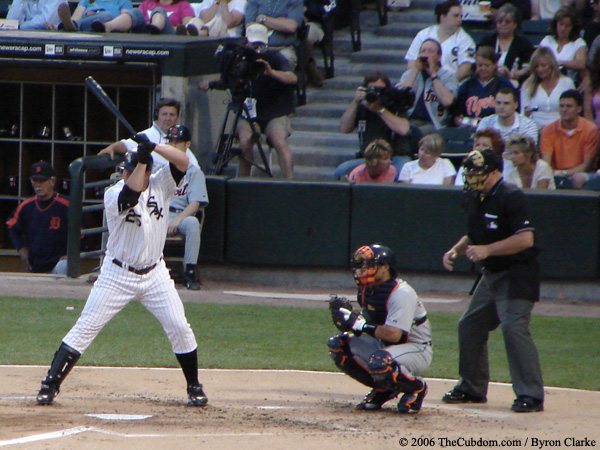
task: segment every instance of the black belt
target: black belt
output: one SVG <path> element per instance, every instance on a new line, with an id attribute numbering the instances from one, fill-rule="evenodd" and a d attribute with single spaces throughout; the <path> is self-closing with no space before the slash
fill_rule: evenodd
<path id="1" fill-rule="evenodd" d="M 416 326 L 419 326 L 426 322 L 428 318 L 427 319 L 427 315 L 424 316 L 414 321 L 414 325 Z"/>
<path id="2" fill-rule="evenodd" d="M 178 209 L 173 207 L 169 207 L 169 211 L 175 213 L 179 213 L 184 210 L 182 209 Z"/>
<path id="3" fill-rule="evenodd" d="M 119 260 L 115 258 L 112 261 L 112 263 L 122 268 L 124 268 L 133 273 L 140 275 L 144 275 L 148 273 L 154 269 L 157 265 L 157 263 L 154 263 L 153 265 L 145 267 L 146 268 L 137 269 L 133 267 L 127 265 L 123 263 Z"/>

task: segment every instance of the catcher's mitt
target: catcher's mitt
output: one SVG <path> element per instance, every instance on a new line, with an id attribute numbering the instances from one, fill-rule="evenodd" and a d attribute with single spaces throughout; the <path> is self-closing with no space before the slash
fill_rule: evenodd
<path id="1" fill-rule="evenodd" d="M 340 308 L 344 308 L 350 311 L 354 311 L 351 303 L 348 299 L 344 297 L 340 297 L 336 295 L 332 295 L 329 301 L 329 308 L 332 315 L 333 323 L 340 331 L 344 332 L 351 331 L 352 329 L 348 322 L 344 318 L 344 314 L 340 312 Z"/>

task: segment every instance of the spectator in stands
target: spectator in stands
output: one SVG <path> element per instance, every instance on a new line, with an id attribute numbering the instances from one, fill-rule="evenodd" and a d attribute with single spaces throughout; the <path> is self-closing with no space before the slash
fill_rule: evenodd
<path id="1" fill-rule="evenodd" d="M 450 160 L 440 157 L 444 149 L 444 140 L 439 134 L 435 133 L 424 136 L 419 143 L 418 159 L 410 162 L 404 165 L 398 177 L 399 183 L 405 183 L 429 185 L 453 185 L 456 174 L 456 169 Z"/>
<path id="2" fill-rule="evenodd" d="M 19 29 L 25 31 L 29 31 L 53 29 L 59 25 L 58 8 L 59 4 L 63 3 L 66 0 L 13 0 L 7 14 L 6 18 L 12 20 L 17 20 L 19 23 Z"/>
<path id="3" fill-rule="evenodd" d="M 181 35 L 203 36 L 214 37 L 240 37 L 242 36 L 247 0 L 204 0 L 200 5 L 198 16 L 189 21 L 187 25 L 181 24 L 176 27 L 176 34 Z"/>
<path id="4" fill-rule="evenodd" d="M 595 124 L 579 115 L 582 111 L 583 97 L 577 90 L 571 89 L 562 93 L 559 100 L 560 118 L 546 126 L 542 131 L 540 145 L 540 150 L 544 161 L 551 165 L 557 178 L 556 183 L 558 188 L 570 188 L 581 189 L 593 174 L 597 160 L 598 147 L 600 140 L 600 132 Z"/>
<path id="5" fill-rule="evenodd" d="M 166 136 L 170 128 L 178 123 L 181 107 L 181 103 L 173 98 L 161 98 L 155 108 L 153 125 L 140 132 L 146 135 L 152 143 L 163 144 L 167 143 Z M 138 144 L 132 139 L 124 139 L 111 144 L 100 151 L 97 155 L 108 154 L 113 159 L 115 154 L 123 155 L 128 151 L 132 151 L 136 149 Z M 168 164 L 167 160 L 156 152 L 152 152 L 153 162 L 153 172 L 155 172 L 164 165 Z M 188 147 L 186 154 L 191 164 L 199 166 L 198 162 L 192 151 Z"/>
<path id="6" fill-rule="evenodd" d="M 503 173 L 505 181 L 521 188 L 550 189 L 556 189 L 553 172 L 549 164 L 543 160 L 539 158 L 539 152 L 535 143 L 529 136 L 514 134 L 509 137 L 507 144 L 506 159 L 512 162 L 512 166 L 509 170 L 505 167 Z"/>
<path id="7" fill-rule="evenodd" d="M 589 76 L 582 83 L 580 87 L 584 95 L 584 117 L 590 121 L 594 121 L 597 126 L 600 127 L 600 52 L 597 52 L 589 72 Z"/>
<path id="8" fill-rule="evenodd" d="M 243 155 L 239 159 L 239 176 L 250 176 L 254 158 L 253 148 L 256 141 L 257 133 L 264 133 L 269 144 L 273 146 L 278 156 L 281 172 L 284 178 L 293 180 L 293 169 L 292 154 L 288 143 L 288 139 L 292 132 L 291 117 L 294 112 L 294 87 L 297 81 L 297 77 L 288 61 L 279 51 L 270 49 L 268 45 L 268 28 L 261 24 L 255 23 L 249 25 L 246 29 L 247 46 L 255 50 L 260 48 L 260 58 L 264 66 L 264 72 L 255 78 L 253 88 L 256 112 L 256 118 L 251 122 L 240 120 L 238 124 L 237 134 Z M 226 88 L 222 80 L 202 81 L 198 87 L 202 90 Z"/>
<path id="9" fill-rule="evenodd" d="M 169 204 L 169 223 L 167 231 L 167 236 L 184 235 L 185 241 L 184 262 L 185 266 L 184 275 L 184 284 L 188 290 L 200 290 L 200 284 L 197 274 L 197 265 L 201 242 L 201 223 L 198 219 L 198 214 L 203 214 L 203 210 L 209 203 L 206 185 L 205 176 L 200 168 L 190 162 L 186 171 L 183 181 L 179 185 Z M 182 125 L 176 125 L 171 127 L 167 135 L 167 139 L 170 145 L 185 153 L 191 145 L 191 133 L 188 128 Z"/>
<path id="10" fill-rule="evenodd" d="M 92 0 L 81 0 L 72 14 L 68 3 L 61 3 L 58 7 L 58 13 L 61 23 L 58 28 L 69 32 L 80 31 L 93 31 L 91 26 L 94 21 L 107 22 L 129 11 L 134 10 L 130 0 L 106 0 L 99 2 Z"/>
<path id="11" fill-rule="evenodd" d="M 513 6 L 517 11 L 520 16 L 523 20 L 529 20 L 531 16 L 532 8 L 531 4 L 531 0 L 492 0 L 491 2 L 492 18 L 495 20 L 498 13 L 501 8 L 508 5 Z"/>
<path id="12" fill-rule="evenodd" d="M 39 161 L 31 166 L 30 180 L 36 195 L 21 203 L 6 223 L 12 241 L 19 254 L 21 260 L 28 271 L 37 273 L 67 274 L 67 263 L 66 259 L 67 249 L 69 199 L 55 192 L 56 179 L 53 167 L 47 161 Z"/>
<path id="13" fill-rule="evenodd" d="M 248 0 L 246 11 L 246 26 L 255 22 L 267 27 L 269 31 L 268 45 L 270 49 L 280 51 L 290 64 L 292 70 L 295 70 L 297 63 L 297 58 L 296 51 L 294 47 L 297 41 L 296 34 L 298 27 L 302 24 L 304 15 L 303 6 L 303 0 L 291 0 L 283 2 L 278 0 Z"/>
<path id="14" fill-rule="evenodd" d="M 497 130 L 489 128 L 483 129 L 475 131 L 472 149 L 477 151 L 490 150 L 499 155 L 503 155 L 505 148 L 505 141 Z M 463 176 L 464 168 L 461 163 L 455 179 L 455 185 L 460 186 L 464 186 L 464 181 Z M 506 170 L 508 166 L 512 167 L 509 161 L 504 161 L 504 170 Z"/>
<path id="15" fill-rule="evenodd" d="M 530 75 L 527 80 L 523 83 L 521 90 L 521 112 L 536 122 L 540 130 L 545 126 L 559 118 L 559 98 L 564 91 L 575 88 L 573 81 L 569 77 L 562 75 L 560 71 L 552 50 L 544 47 L 539 47 L 533 54 L 530 63 Z"/>
<path id="16" fill-rule="evenodd" d="M 390 183 L 394 182 L 397 176 L 397 170 L 392 164 L 392 157 L 393 151 L 390 145 L 383 139 L 377 139 L 369 144 L 365 150 L 365 154 L 364 163 L 354 168 L 348 176 L 348 181 L 358 183 L 367 182 Z"/>
<path id="17" fill-rule="evenodd" d="M 359 143 L 359 150 L 354 160 L 346 161 L 337 168 L 334 174 L 336 179 L 340 179 L 354 168 L 363 163 L 364 152 L 368 144 L 377 139 L 384 139 L 392 146 L 393 153 L 392 163 L 399 173 L 404 163 L 412 160 L 412 155 L 416 153 L 421 135 L 419 130 L 411 126 L 407 118 L 391 105 L 383 103 L 382 96 L 376 93 L 393 88 L 389 78 L 384 72 L 377 70 L 370 70 L 366 74 L 361 85 L 356 90 L 352 100 L 340 119 L 340 132 L 345 133 L 350 133 L 358 129 Z M 367 89 L 372 94 L 366 99 Z"/>
<path id="18" fill-rule="evenodd" d="M 304 0 L 304 19 L 308 28 L 308 33 L 306 39 L 306 61 L 305 65 L 309 82 L 316 87 L 321 87 L 323 84 L 323 75 L 319 69 L 313 56 L 313 50 L 315 45 L 319 43 L 332 49 L 332 38 L 337 4 L 335 0 Z M 333 67 L 327 67 L 325 75 L 328 79 L 333 77 Z"/>
<path id="19" fill-rule="evenodd" d="M 518 9 L 508 2 L 498 10 L 495 16 L 495 32 L 482 38 L 479 43 L 479 47 L 488 46 L 493 47 L 499 56 L 498 63 L 498 75 L 510 79 L 516 87 L 529 75 L 529 62 L 534 49 L 530 41 L 524 36 L 516 33 L 521 23 L 521 15 Z"/>
<path id="20" fill-rule="evenodd" d="M 416 94 L 414 103 L 408 114 L 411 124 L 419 128 L 423 134 L 427 134 L 446 125 L 450 115 L 449 108 L 453 105 L 458 87 L 458 83 L 454 73 L 440 65 L 442 58 L 442 48 L 438 42 L 433 39 L 426 39 L 421 45 L 418 58 L 412 68 L 406 71 L 401 77 L 398 87 L 410 87 Z"/>
<path id="21" fill-rule="evenodd" d="M 187 25 L 195 16 L 194 10 L 188 2 L 184 0 L 144 0 L 136 9 L 130 10 L 105 23 L 98 20 L 92 22 L 91 27 L 94 32 L 125 32 L 174 35 L 176 27 L 180 25 Z"/>
<path id="22" fill-rule="evenodd" d="M 471 67 L 474 62 L 475 44 L 473 40 L 461 27 L 462 19 L 462 9 L 458 0 L 448 0 L 435 6 L 435 11 L 438 25 L 428 27 L 420 31 L 413 40 L 405 57 L 409 71 L 416 68 L 422 45 L 427 39 L 433 39 L 441 44 L 443 56 L 441 66 L 445 69 L 455 73 L 457 79 L 460 83 L 471 74 Z"/>
<path id="23" fill-rule="evenodd" d="M 476 59 L 475 72 L 472 77 L 468 79 L 459 86 L 457 98 L 454 110 L 454 118 L 456 126 L 471 126 L 476 127 L 479 121 L 483 118 L 495 113 L 494 104 L 495 96 L 500 89 L 513 87 L 512 83 L 506 78 L 497 75 L 497 64 L 498 56 L 492 47 L 480 47 L 476 53 Z"/>
<path id="24" fill-rule="evenodd" d="M 591 50 L 594 41 L 596 37 L 600 35 L 600 0 L 591 0 L 590 4 L 593 15 L 592 20 L 588 22 L 584 29 L 582 38 L 586 43 L 587 47 Z"/>
<path id="25" fill-rule="evenodd" d="M 532 6 L 531 20 L 548 20 L 552 19 L 560 7 L 568 6 L 571 0 L 531 0 Z"/>
<path id="26" fill-rule="evenodd" d="M 557 11 L 550 25 L 550 35 L 545 36 L 540 43 L 540 47 L 546 47 L 551 49 L 558 63 L 560 69 L 565 72 L 570 78 L 576 82 L 582 78 L 585 67 L 587 52 L 587 46 L 584 40 L 580 38 L 581 22 L 575 9 L 564 7 Z"/>
<path id="27" fill-rule="evenodd" d="M 518 91 L 513 88 L 503 88 L 496 94 L 495 101 L 495 109 L 496 113 L 481 120 L 477 128 L 478 131 L 488 128 L 494 129 L 500 132 L 502 138 L 506 141 L 511 134 L 524 134 L 530 136 L 537 144 L 538 140 L 538 128 L 535 122 L 521 114 L 517 113 L 518 103 Z"/>

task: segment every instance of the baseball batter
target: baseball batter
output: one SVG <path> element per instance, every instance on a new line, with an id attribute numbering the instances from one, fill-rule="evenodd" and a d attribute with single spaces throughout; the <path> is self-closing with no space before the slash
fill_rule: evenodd
<path id="1" fill-rule="evenodd" d="M 351 261 L 354 277 L 358 287 L 358 302 L 362 308 L 361 313 L 354 312 L 348 299 L 335 297 L 329 302 L 334 323 L 343 333 L 331 337 L 328 342 L 329 354 L 338 368 L 359 382 L 373 388 L 354 408 L 358 410 L 379 410 L 384 403 L 402 394 L 397 409 L 402 414 L 419 412 L 428 389 L 425 381 L 419 377 L 431 364 L 432 358 L 431 326 L 424 306 L 411 286 L 398 277 L 395 269 L 396 259 L 394 253 L 386 246 L 376 244 L 361 247 L 355 252 Z"/>
<path id="2" fill-rule="evenodd" d="M 52 364 L 37 396 L 37 404 L 50 405 L 58 394 L 61 384 L 79 358 L 106 324 L 131 301 L 137 299 L 160 321 L 183 371 L 187 384 L 188 404 L 192 406 L 205 406 L 208 400 L 198 379 L 196 338 L 185 316 L 183 305 L 162 258 L 162 253 L 167 233 L 169 202 L 179 184 L 184 177 L 189 161 L 184 153 L 169 145 L 153 144 L 143 134 L 134 136 L 139 145 L 137 154 L 127 153 L 122 180 L 106 191 L 104 200 L 109 236 L 106 253 L 99 276 L 90 294 L 80 317 L 72 329 L 67 333 L 54 357 Z M 169 165 L 164 166 L 152 175 L 152 154 L 153 149 L 168 161 Z"/>

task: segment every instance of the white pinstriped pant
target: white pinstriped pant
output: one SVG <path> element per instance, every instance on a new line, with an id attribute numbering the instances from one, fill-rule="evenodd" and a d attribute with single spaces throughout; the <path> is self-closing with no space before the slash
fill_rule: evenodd
<path id="1" fill-rule="evenodd" d="M 82 354 L 89 346 L 105 325 L 132 300 L 138 300 L 159 320 L 170 342 L 174 353 L 187 353 L 193 351 L 197 346 L 195 336 L 185 316 L 184 307 L 166 267 L 164 260 L 160 260 L 156 267 L 146 275 L 138 275 L 116 265 L 107 256 L 103 263 L 100 274 L 91 291 L 81 315 L 73 327 L 62 341 Z"/>

